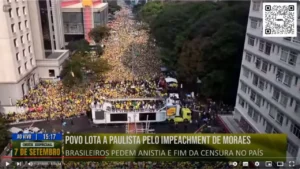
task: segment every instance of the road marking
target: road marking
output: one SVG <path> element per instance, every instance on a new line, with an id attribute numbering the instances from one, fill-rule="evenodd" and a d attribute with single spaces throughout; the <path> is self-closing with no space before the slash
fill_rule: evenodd
<path id="1" fill-rule="evenodd" d="M 32 124 L 28 127 L 31 128 L 34 124 L 34 122 L 32 122 Z"/>

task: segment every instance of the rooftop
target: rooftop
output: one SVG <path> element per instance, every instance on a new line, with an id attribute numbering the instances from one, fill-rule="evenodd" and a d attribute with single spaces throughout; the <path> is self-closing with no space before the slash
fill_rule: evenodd
<path id="1" fill-rule="evenodd" d="M 50 51 L 46 51 L 45 53 L 46 59 L 58 59 L 63 53 L 64 55 L 64 52 Z"/>
<path id="2" fill-rule="evenodd" d="M 75 2 L 68 4 L 63 4 L 60 6 L 64 9 L 69 8 L 82 8 L 84 7 L 81 2 L 77 3 L 76 2 L 74 3 Z M 100 9 L 105 7 L 108 6 L 108 3 L 93 2 L 93 4 L 92 8 L 95 8 Z"/>

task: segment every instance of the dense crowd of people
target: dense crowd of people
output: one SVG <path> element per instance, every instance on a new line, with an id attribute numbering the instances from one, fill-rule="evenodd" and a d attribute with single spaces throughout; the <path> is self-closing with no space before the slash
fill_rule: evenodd
<path id="1" fill-rule="evenodd" d="M 133 14 L 129 8 L 121 8 L 123 9 L 115 13 L 115 20 L 108 24 L 111 29 L 111 35 L 109 39 L 103 42 L 106 47 L 105 52 L 102 57 L 105 59 L 107 59 L 112 66 L 112 70 L 107 73 L 107 80 L 118 80 L 140 78 L 151 78 L 159 73 L 161 64 L 158 56 L 157 58 L 157 48 L 153 44 L 149 38 L 149 34 L 146 30 L 142 30 L 138 29 L 138 24 L 133 20 L 129 16 Z"/>
<path id="2" fill-rule="evenodd" d="M 111 107 L 112 112 L 119 112 L 136 111 L 148 111 L 152 112 L 158 110 L 164 106 L 163 101 L 161 100 L 132 100 L 128 101 L 114 101 L 109 103 L 112 103 L 112 109 Z"/>
<path id="3" fill-rule="evenodd" d="M 132 98 L 153 97 L 158 97 L 159 95 L 157 92 L 156 81 L 153 79 L 142 79 L 140 80 L 135 80 L 113 81 L 109 81 L 103 82 L 105 81 L 98 82 L 94 84 L 92 91 L 94 94 L 94 98 L 98 100 L 104 99 L 121 98 Z"/>
<path id="4" fill-rule="evenodd" d="M 113 98 L 154 97 L 158 97 L 159 96 L 156 90 L 156 82 L 153 80 L 145 80 L 148 79 L 154 79 L 158 74 L 160 65 L 159 58 L 155 57 L 155 46 L 149 47 L 149 36 L 146 30 L 138 30 L 134 21 L 128 16 L 132 14 L 129 8 L 123 8 L 115 14 L 115 19 L 111 22 L 109 26 L 112 30 L 111 36 L 103 42 L 106 47 L 102 57 L 107 60 L 112 66 L 112 70 L 108 72 L 104 82 L 99 82 L 92 84 L 89 88 L 82 91 L 65 91 L 61 83 L 61 82 L 54 83 L 44 82 L 36 86 L 36 88 L 32 90 L 21 100 L 17 101 L 16 105 L 20 108 L 20 112 L 11 112 L 4 117 L 11 122 L 17 122 L 31 120 L 64 118 L 67 118 L 84 114 L 94 100 L 101 102 L 105 99 Z M 136 64 L 128 67 L 128 59 L 131 58 L 133 48 L 138 48 L 138 53 L 132 61 Z M 137 79 L 145 79 L 143 80 L 135 80 Z"/>
<path id="5" fill-rule="evenodd" d="M 102 103 L 107 99 L 122 98 L 133 98 L 156 97 L 161 97 L 160 92 L 157 92 L 155 80 L 138 80 L 132 81 L 126 80 L 128 81 L 97 82 L 90 86 L 90 88 L 83 91 L 64 91 L 61 81 L 55 83 L 47 81 L 44 81 L 37 85 L 37 87 L 29 92 L 23 99 L 17 102 L 17 106 L 26 110 L 24 113 L 14 112 L 5 115 L 5 118 L 11 122 L 31 120 L 47 119 L 68 118 L 80 115 L 85 114 L 89 107 L 94 101 Z M 124 104 L 116 103 L 114 107 L 116 109 L 126 109 L 138 103 L 131 101 L 131 102 Z M 140 103 L 138 104 L 139 108 L 152 109 L 154 105 L 157 106 L 159 105 L 150 103 Z"/>

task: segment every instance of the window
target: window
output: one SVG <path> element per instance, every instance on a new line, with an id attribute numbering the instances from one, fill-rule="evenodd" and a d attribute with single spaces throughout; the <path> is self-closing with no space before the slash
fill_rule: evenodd
<path id="1" fill-rule="evenodd" d="M 252 28 L 256 29 L 258 25 L 258 20 L 256 19 L 251 19 L 251 28 Z"/>
<path id="2" fill-rule="evenodd" d="M 277 112 L 276 121 L 276 122 L 282 126 L 284 118 L 284 117 L 283 113 L 279 112 Z"/>
<path id="3" fill-rule="evenodd" d="M 257 58 L 255 63 L 256 67 L 256 68 L 260 69 L 261 65 L 261 61 L 262 62 L 260 58 Z"/>
<path id="4" fill-rule="evenodd" d="M 13 17 L 12 10 L 13 9 L 9 9 L 9 17 L 12 18 Z"/>
<path id="5" fill-rule="evenodd" d="M 19 61 L 20 59 L 19 53 L 16 53 L 16 60 Z"/>
<path id="6" fill-rule="evenodd" d="M 250 100 L 251 99 L 253 101 L 255 101 L 256 95 L 257 95 L 255 91 L 251 90 Z"/>
<path id="7" fill-rule="evenodd" d="M 29 21 L 25 20 L 25 27 L 28 28 L 28 22 Z"/>
<path id="8" fill-rule="evenodd" d="M 17 47 L 18 47 L 17 40 L 18 39 L 14 39 L 14 46 Z"/>
<path id="9" fill-rule="evenodd" d="M 274 128 L 273 129 L 272 133 L 274 134 L 281 133 L 279 131 Z"/>
<path id="10" fill-rule="evenodd" d="M 252 118 L 254 109 L 250 106 L 249 105 L 248 111 L 248 115 Z"/>
<path id="11" fill-rule="evenodd" d="M 254 44 L 255 38 L 250 36 L 248 36 L 248 44 L 252 46 L 254 46 Z"/>
<path id="12" fill-rule="evenodd" d="M 263 60 L 262 69 L 261 68 L 262 72 L 266 73 L 268 69 L 268 62 L 264 61 Z"/>
<path id="13" fill-rule="evenodd" d="M 245 106 L 245 102 L 240 96 L 239 98 L 239 103 L 243 108 Z"/>
<path id="14" fill-rule="evenodd" d="M 31 48 L 31 46 L 28 47 L 28 52 L 31 53 L 32 53 Z"/>
<path id="15" fill-rule="evenodd" d="M 27 62 L 25 62 L 24 67 L 25 65 L 25 70 L 29 69 L 27 67 Z"/>
<path id="16" fill-rule="evenodd" d="M 280 93 L 278 89 L 276 88 L 274 88 L 273 93 L 273 94 L 272 98 L 277 101 L 279 100 Z"/>
<path id="17" fill-rule="evenodd" d="M 300 139 L 300 126 L 294 123 L 292 123 L 290 130 L 294 135 Z"/>
<path id="18" fill-rule="evenodd" d="M 20 21 L 18 24 L 20 32 L 22 30 L 22 26 Z"/>
<path id="19" fill-rule="evenodd" d="M 262 106 L 261 105 L 261 100 L 262 100 L 261 96 L 257 95 L 256 96 L 256 101 L 255 102 L 258 107 Z"/>
<path id="20" fill-rule="evenodd" d="M 26 15 L 26 9 L 27 8 L 23 7 L 23 14 Z"/>
<path id="21" fill-rule="evenodd" d="M 21 71 L 21 67 L 18 67 L 18 73 L 21 74 L 22 72 Z"/>
<path id="22" fill-rule="evenodd" d="M 287 95 L 281 92 L 280 100 L 280 104 L 285 107 L 286 107 L 288 100 L 288 99 Z"/>
<path id="23" fill-rule="evenodd" d="M 283 70 L 278 68 L 277 70 L 276 79 L 277 81 L 282 82 L 283 82 L 284 77 L 284 73 Z"/>
<path id="24" fill-rule="evenodd" d="M 291 65 L 295 66 L 296 65 L 298 53 L 293 51 L 290 51 L 286 49 L 282 49 L 280 60 L 286 62 Z"/>
<path id="25" fill-rule="evenodd" d="M 285 73 L 284 82 L 283 83 L 288 86 L 290 87 L 291 86 L 292 76 L 290 73 L 286 72 Z"/>
<path id="26" fill-rule="evenodd" d="M 266 55 L 270 55 L 272 44 L 270 43 L 266 43 L 265 53 Z"/>
<path id="27" fill-rule="evenodd" d="M 277 114 L 277 108 L 276 108 L 272 105 L 270 105 L 269 115 L 273 118 L 275 118 Z"/>
<path id="28" fill-rule="evenodd" d="M 18 12 L 20 12 L 19 9 L 20 8 L 16 8 L 17 17 L 18 16 L 20 16 L 20 13 Z"/>
<path id="29" fill-rule="evenodd" d="M 27 41 L 30 41 L 29 32 L 27 35 Z"/>
<path id="30" fill-rule="evenodd" d="M 259 81 L 258 88 L 262 90 L 264 90 L 265 82 L 265 80 L 261 79 L 259 79 Z"/>
<path id="31" fill-rule="evenodd" d="M 253 85 L 257 86 L 258 84 L 258 76 L 255 74 L 254 73 L 253 80 Z"/>
<path id="32" fill-rule="evenodd" d="M 25 87 L 23 86 L 25 86 L 23 82 L 21 89 L 22 87 L 22 91 L 23 97 L 25 94 Z"/>
<path id="33" fill-rule="evenodd" d="M 300 30 L 299 32 L 300 28 L 299 26 L 297 29 L 297 36 L 293 38 L 293 42 L 298 43 L 300 43 Z M 298 13 L 298 17 L 299 19 L 299 15 Z"/>
<path id="34" fill-rule="evenodd" d="M 287 151 L 294 157 L 296 157 L 298 153 L 299 147 L 293 143 L 288 140 L 287 143 Z"/>
<path id="35" fill-rule="evenodd" d="M 300 114 L 300 102 L 298 101 L 296 101 L 296 105 L 294 111 L 296 114 Z"/>
<path id="36" fill-rule="evenodd" d="M 259 11 L 260 7 L 260 2 L 258 1 L 253 1 L 253 5 L 252 9 L 255 11 Z"/>
<path id="37" fill-rule="evenodd" d="M 48 70 L 49 74 L 49 77 L 55 77 L 55 70 L 51 69 Z"/>
<path id="38" fill-rule="evenodd" d="M 283 48 L 282 47 L 280 60 L 284 61 L 285 62 L 286 62 L 289 54 L 289 51 L 287 49 Z"/>
<path id="39" fill-rule="evenodd" d="M 31 57 L 30 61 L 31 65 L 35 65 L 33 63 L 33 59 Z"/>
<path id="40" fill-rule="evenodd" d="M 296 52 L 292 52 L 291 50 L 289 57 L 288 64 L 293 65 L 293 66 L 296 65 L 297 57 L 298 54 Z"/>
<path id="41" fill-rule="evenodd" d="M 259 47 L 259 51 L 262 51 L 263 53 L 265 46 L 265 42 L 261 40 L 260 39 Z"/>
<path id="42" fill-rule="evenodd" d="M 245 58 L 248 62 L 251 62 L 252 56 L 250 53 L 246 53 Z"/>
<path id="43" fill-rule="evenodd" d="M 254 110 L 253 114 L 253 118 L 252 119 L 256 122 L 258 122 L 259 113 L 258 112 Z"/>
<path id="44" fill-rule="evenodd" d="M 24 40 L 23 36 L 19 37 L 21 38 L 21 43 L 24 44 Z"/>
<path id="45" fill-rule="evenodd" d="M 293 102 L 294 100 L 291 96 L 290 99 L 290 107 L 294 106 L 293 105 Z"/>
<path id="46" fill-rule="evenodd" d="M 11 28 L 12 32 L 15 33 L 16 32 L 15 29 L 15 25 L 13 24 L 12 23 Z"/>
<path id="47" fill-rule="evenodd" d="M 22 54 L 23 52 L 23 57 L 26 57 L 26 52 L 24 48 L 23 50 Z"/>
<path id="48" fill-rule="evenodd" d="M 272 133 L 273 128 L 271 124 L 267 122 L 266 128 L 265 132 L 268 133 Z"/>
<path id="49" fill-rule="evenodd" d="M 247 92 L 247 88 L 246 84 L 242 83 L 241 84 L 241 89 L 245 94 Z"/>
<path id="50" fill-rule="evenodd" d="M 248 78 L 249 76 L 249 70 L 247 68 L 243 68 L 243 75 Z"/>
<path id="51" fill-rule="evenodd" d="M 295 76 L 295 81 L 294 85 L 297 86 L 298 82 L 298 78 L 299 77 Z"/>

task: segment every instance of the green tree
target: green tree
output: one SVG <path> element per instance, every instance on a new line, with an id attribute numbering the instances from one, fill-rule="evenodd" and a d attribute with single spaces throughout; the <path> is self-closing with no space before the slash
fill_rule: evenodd
<path id="1" fill-rule="evenodd" d="M 92 29 L 91 30 L 88 35 L 89 37 L 95 41 L 95 43 L 99 44 L 102 40 L 110 35 L 110 29 L 108 27 L 104 26 L 98 26 Z"/>
<path id="2" fill-rule="evenodd" d="M 89 42 L 84 39 L 76 41 L 73 41 L 69 42 L 67 46 L 67 50 L 68 49 L 72 52 L 83 52 L 81 53 L 89 52 L 91 49 L 89 43 Z"/>
<path id="3" fill-rule="evenodd" d="M 60 75 L 62 78 L 63 85 L 69 88 L 75 87 L 77 86 L 81 86 L 91 81 L 92 80 L 96 80 L 100 78 L 109 70 L 110 70 L 110 66 L 108 62 L 102 58 L 94 57 L 93 57 L 89 54 L 75 53 L 71 58 L 65 61 L 63 65 L 63 70 L 62 70 Z"/>
<path id="4" fill-rule="evenodd" d="M 5 119 L 0 115 L 0 134 L 1 132 L 0 137 L 0 146 L 2 151 L 7 144 L 8 144 L 9 140 L 9 131 L 8 133 L 9 126 L 7 120 Z"/>
<path id="5" fill-rule="evenodd" d="M 108 1 L 108 12 L 111 14 L 113 14 L 117 11 L 121 10 L 121 8 L 117 3 L 117 1 Z"/>
<path id="6" fill-rule="evenodd" d="M 188 84 L 195 84 L 198 77 L 202 80 L 202 90 L 204 95 L 219 100 L 225 100 L 234 103 L 238 81 L 239 72 L 243 49 L 245 33 L 248 17 L 249 2 L 220 2 L 216 3 L 210 2 L 195 3 L 175 2 L 167 2 L 160 4 L 156 2 L 156 4 L 145 4 L 139 12 L 143 20 L 150 24 L 150 32 L 152 37 L 156 40 L 156 44 L 160 47 L 162 60 L 167 67 L 176 71 L 179 76 L 179 80 Z M 156 11 L 158 5 L 162 5 L 159 12 Z"/>
<path id="7" fill-rule="evenodd" d="M 141 8 L 142 9 L 138 11 L 138 18 L 139 16 L 142 20 L 143 21 L 150 24 L 151 23 L 153 22 L 158 15 L 163 9 L 163 4 L 160 2 L 154 1 L 152 1 L 147 3 Z"/>

